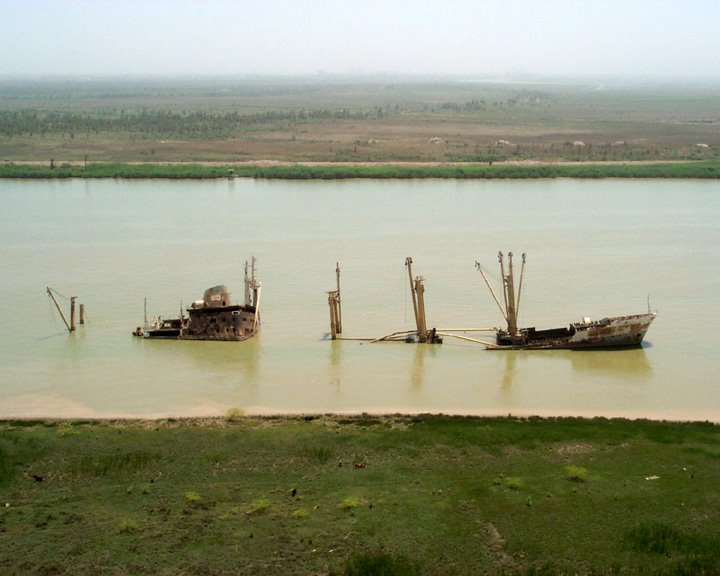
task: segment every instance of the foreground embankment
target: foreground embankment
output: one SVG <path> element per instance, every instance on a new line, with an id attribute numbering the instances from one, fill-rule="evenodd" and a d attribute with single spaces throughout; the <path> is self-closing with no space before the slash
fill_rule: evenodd
<path id="1" fill-rule="evenodd" d="M 682 574 L 717 574 L 720 563 L 720 428 L 715 424 L 596 419 L 484 418 L 433 416 L 325 416 L 252 418 L 233 414 L 217 419 L 144 421 L 3 421 L 0 430 L 0 572 L 24 574 L 476 574 L 480 573 L 535 574 L 639 573 Z"/>
<path id="2" fill-rule="evenodd" d="M 217 163 L 75 163 L 0 163 L 0 178 L 138 178 L 203 179 L 226 178 L 230 176 L 270 179 L 341 179 L 364 178 L 388 179 L 440 178 L 473 179 L 601 178 L 694 178 L 713 179 L 720 178 L 720 160 L 685 162 L 565 163 L 385 163 L 245 163 L 236 165 Z"/>

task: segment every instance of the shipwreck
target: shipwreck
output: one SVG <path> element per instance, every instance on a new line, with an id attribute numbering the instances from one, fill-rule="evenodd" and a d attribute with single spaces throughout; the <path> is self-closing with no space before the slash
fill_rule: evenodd
<path id="1" fill-rule="evenodd" d="M 495 343 L 487 343 L 487 349 L 500 350 L 565 349 L 586 349 L 618 347 L 636 347 L 640 346 L 650 325 L 657 315 L 652 312 L 613 317 L 608 317 L 593 321 L 589 318 L 583 318 L 580 322 L 572 323 L 565 327 L 538 330 L 534 327 L 518 328 L 518 315 L 521 298 L 526 255 L 522 253 L 522 263 L 517 294 L 515 288 L 512 252 L 508 253 L 508 269 L 506 274 L 503 255 L 501 251 L 498 255 L 503 285 L 503 307 L 497 297 L 479 263 L 475 263 L 508 325 L 506 329 L 495 329 Z"/>
<path id="2" fill-rule="evenodd" d="M 144 326 L 139 326 L 132 332 L 137 337 L 167 339 L 221 341 L 243 341 L 255 335 L 260 328 L 260 301 L 261 285 L 255 277 L 256 261 L 253 257 L 249 272 L 247 261 L 245 267 L 245 295 L 243 304 L 232 304 L 230 293 L 224 285 L 219 285 L 209 288 L 205 291 L 202 299 L 195 301 L 183 312 L 182 305 L 179 318 L 165 319 L 158 315 L 152 322 L 148 324 L 146 311 Z"/>

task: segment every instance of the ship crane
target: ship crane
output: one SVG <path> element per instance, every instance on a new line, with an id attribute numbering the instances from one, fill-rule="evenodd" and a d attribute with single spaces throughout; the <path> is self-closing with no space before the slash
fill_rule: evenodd
<path id="1" fill-rule="evenodd" d="M 508 273 L 505 272 L 504 259 L 503 252 L 498 252 L 498 260 L 500 267 L 503 286 L 503 295 L 504 307 L 500 302 L 496 294 L 488 280 L 479 262 L 475 262 L 476 267 L 481 274 L 497 305 L 507 324 L 507 332 L 510 337 L 518 337 L 518 317 L 522 292 L 522 288 L 526 258 L 526 253 L 521 254 L 522 262 L 518 289 L 516 294 L 515 290 L 513 260 L 513 252 L 508 252 Z"/>

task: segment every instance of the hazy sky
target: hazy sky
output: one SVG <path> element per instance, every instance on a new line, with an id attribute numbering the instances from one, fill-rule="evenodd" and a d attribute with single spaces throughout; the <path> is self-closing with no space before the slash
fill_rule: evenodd
<path id="1" fill-rule="evenodd" d="M 720 79 L 720 0 L 309 0 L 0 0 L 0 77 L 17 75 L 167 75 L 366 73 L 435 74 L 497 76 L 512 74 L 557 75 L 610 75 Z"/>

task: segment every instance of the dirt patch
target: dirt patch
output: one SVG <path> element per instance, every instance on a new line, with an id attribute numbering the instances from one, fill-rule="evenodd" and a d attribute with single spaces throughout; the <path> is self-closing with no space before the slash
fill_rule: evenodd
<path id="1" fill-rule="evenodd" d="M 513 558 L 504 550 L 506 542 L 494 524 L 488 523 L 486 526 L 486 534 L 488 546 L 491 551 L 496 557 L 495 561 L 499 567 L 512 570 L 516 568 L 516 564 Z"/>
<path id="2" fill-rule="evenodd" d="M 555 448 L 555 452 L 561 459 L 569 459 L 579 455 L 587 454 L 596 451 L 597 447 L 589 444 L 579 443 L 565 443 Z"/>

